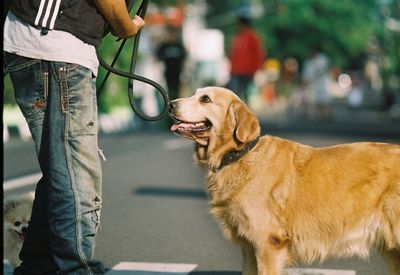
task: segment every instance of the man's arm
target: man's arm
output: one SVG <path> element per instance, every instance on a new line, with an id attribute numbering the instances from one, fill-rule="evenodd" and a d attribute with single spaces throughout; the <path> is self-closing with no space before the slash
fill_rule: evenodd
<path id="1" fill-rule="evenodd" d="M 140 17 L 136 15 L 133 19 L 130 17 L 129 12 L 126 6 L 125 0 L 96 0 L 95 2 L 97 7 L 109 23 L 113 29 L 112 33 L 117 36 L 121 38 L 126 38 L 134 36 L 145 24 L 144 20 Z"/>

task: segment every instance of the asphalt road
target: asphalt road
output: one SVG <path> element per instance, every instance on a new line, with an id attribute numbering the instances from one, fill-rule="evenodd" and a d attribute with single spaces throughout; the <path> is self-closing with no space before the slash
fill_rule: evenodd
<path id="1" fill-rule="evenodd" d="M 193 144 L 189 141 L 166 132 L 147 132 L 100 136 L 100 146 L 107 160 L 103 164 L 103 206 L 101 226 L 97 239 L 96 258 L 101 259 L 106 265 L 111 267 L 123 261 L 132 262 L 175 263 L 196 264 L 195 274 L 240 274 L 241 264 L 241 254 L 238 248 L 224 239 L 215 221 L 208 212 L 207 196 L 203 187 L 204 172 L 194 164 L 192 157 Z M 4 182 L 39 172 L 35 159 L 33 144 L 13 139 L 4 145 Z M 286 132 L 273 134 L 315 146 L 323 146 L 341 143 L 367 140 L 385 142 L 400 143 L 400 139 L 396 137 L 373 138 L 341 135 L 308 133 L 304 134 Z M 382 259 L 374 254 L 367 262 L 352 258 L 345 260 L 330 261 L 320 265 L 313 265 L 314 268 L 355 270 L 357 275 L 386 275 L 387 271 Z M 5 195 L 34 189 L 34 184 L 5 191 Z"/>

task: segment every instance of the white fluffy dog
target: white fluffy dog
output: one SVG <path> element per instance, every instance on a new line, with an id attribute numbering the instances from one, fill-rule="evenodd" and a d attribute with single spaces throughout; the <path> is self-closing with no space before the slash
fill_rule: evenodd
<path id="1" fill-rule="evenodd" d="M 27 229 L 31 214 L 34 197 L 34 192 L 30 192 L 17 195 L 13 195 L 6 198 L 4 198 L 3 217 L 3 240 L 4 258 L 8 259 L 13 268 L 19 266 L 21 262 L 19 258 L 19 254 L 21 250 L 23 242 L 25 238 Z"/>

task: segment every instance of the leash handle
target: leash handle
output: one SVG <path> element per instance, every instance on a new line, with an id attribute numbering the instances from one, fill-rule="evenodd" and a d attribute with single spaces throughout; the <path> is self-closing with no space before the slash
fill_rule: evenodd
<path id="1" fill-rule="evenodd" d="M 161 85 L 156 82 L 145 77 L 134 74 L 135 69 L 141 30 L 139 30 L 134 39 L 132 54 L 131 59 L 131 64 L 129 72 L 127 72 L 114 68 L 116 62 L 127 40 L 124 38 L 111 65 L 104 61 L 97 50 L 97 55 L 100 65 L 104 67 L 107 71 L 107 73 L 103 80 L 97 93 L 98 98 L 104 87 L 106 82 L 108 79 L 110 74 L 113 73 L 117 75 L 129 78 L 128 87 L 128 92 L 129 102 L 133 111 L 138 115 L 141 119 L 149 121 L 155 121 L 159 120 L 163 118 L 168 114 L 167 110 L 169 99 L 168 94 Z M 136 105 L 134 101 L 133 82 L 135 80 L 140 81 L 152 86 L 157 90 L 162 97 L 163 102 L 164 102 L 162 111 L 158 115 L 154 116 L 148 116 Z M 146 13 L 149 0 L 143 0 L 136 14 L 143 18 Z M 131 10 L 134 1 L 130 0 L 127 4 L 128 9 Z"/>

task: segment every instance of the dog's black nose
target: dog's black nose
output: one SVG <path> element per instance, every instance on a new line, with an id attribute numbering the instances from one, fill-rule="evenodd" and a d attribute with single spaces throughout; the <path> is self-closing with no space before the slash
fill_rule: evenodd
<path id="1" fill-rule="evenodd" d="M 173 110 L 174 109 L 177 107 L 177 103 L 174 99 L 173 101 L 170 101 L 169 104 L 169 112 L 171 113 Z"/>
<path id="2" fill-rule="evenodd" d="M 21 231 L 23 231 L 21 232 L 25 234 L 27 231 L 27 227 L 22 227 Z"/>

